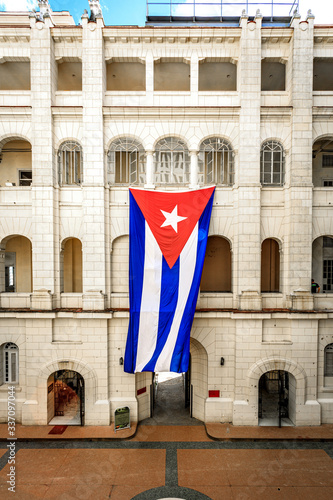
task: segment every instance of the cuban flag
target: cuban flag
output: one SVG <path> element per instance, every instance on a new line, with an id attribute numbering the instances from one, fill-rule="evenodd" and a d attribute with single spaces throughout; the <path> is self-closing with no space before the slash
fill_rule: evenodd
<path id="1" fill-rule="evenodd" d="M 191 326 L 193 321 L 205 255 L 215 187 L 211 187 L 185 192 L 161 192 L 130 188 L 130 253 L 129 276 L 130 304 L 130 320 L 125 353 L 124 370 L 129 373 L 142 372 L 158 372 L 169 371 L 181 373 L 188 371 Z"/>

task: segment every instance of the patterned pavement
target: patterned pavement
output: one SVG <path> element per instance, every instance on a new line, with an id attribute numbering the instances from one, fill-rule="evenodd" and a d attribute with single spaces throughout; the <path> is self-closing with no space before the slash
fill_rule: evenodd
<path id="1" fill-rule="evenodd" d="M 286 500 L 331 500 L 333 496 L 333 441 L 322 439 L 319 427 L 311 439 L 274 439 L 252 439 L 249 431 L 246 439 L 229 440 L 222 438 L 218 440 L 209 438 L 203 426 L 148 426 L 140 425 L 135 436 L 124 439 L 97 439 L 94 435 L 94 428 L 89 428 L 91 438 L 71 439 L 45 434 L 42 439 L 36 438 L 30 441 L 22 439 L 16 441 L 15 498 L 19 500 L 52 499 L 61 500 L 82 499 L 105 500 L 154 500 L 169 499 L 200 500 L 204 499 L 221 500 L 281 499 Z M 0 499 L 13 498 L 13 493 L 8 491 L 9 453 L 6 440 L 2 439 L 0 443 Z M 22 427 L 21 432 L 28 440 L 29 428 Z"/>

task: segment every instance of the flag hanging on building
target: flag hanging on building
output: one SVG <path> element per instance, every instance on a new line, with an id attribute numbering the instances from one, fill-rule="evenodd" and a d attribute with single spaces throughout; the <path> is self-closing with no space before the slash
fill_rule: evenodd
<path id="1" fill-rule="evenodd" d="M 130 254 L 129 277 L 130 303 L 130 320 L 125 353 L 124 370 L 129 373 L 149 371 L 154 372 L 171 371 L 180 373 L 187 371 L 189 360 L 190 333 L 195 311 L 205 254 L 215 186 L 186 192 L 161 192 L 130 188 Z"/>

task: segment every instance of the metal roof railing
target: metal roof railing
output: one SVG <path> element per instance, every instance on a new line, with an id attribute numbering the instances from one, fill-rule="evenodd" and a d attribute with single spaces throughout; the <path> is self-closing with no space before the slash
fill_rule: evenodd
<path id="1" fill-rule="evenodd" d="M 262 16 L 268 20 L 275 21 L 273 19 L 290 18 L 295 10 L 298 10 L 299 0 L 290 0 L 280 1 L 268 0 L 261 2 L 257 2 L 250 0 L 151 0 L 147 0 L 147 21 L 190 21 L 194 22 L 207 21 L 217 21 L 222 22 L 225 20 L 239 18 L 244 10 L 249 17 L 253 17 L 259 9 Z"/>

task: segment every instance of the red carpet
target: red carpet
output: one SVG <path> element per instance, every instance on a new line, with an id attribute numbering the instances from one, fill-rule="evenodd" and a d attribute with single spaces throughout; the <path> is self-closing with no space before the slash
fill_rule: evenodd
<path id="1" fill-rule="evenodd" d="M 57 425 L 53 427 L 48 434 L 61 434 L 66 430 L 68 426 L 66 425 Z"/>

